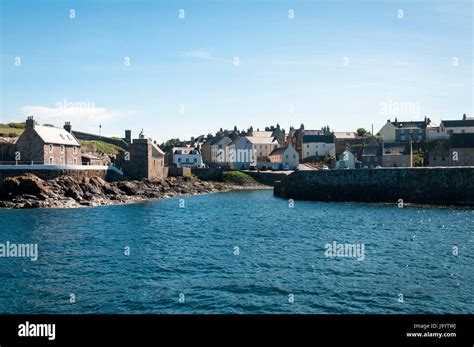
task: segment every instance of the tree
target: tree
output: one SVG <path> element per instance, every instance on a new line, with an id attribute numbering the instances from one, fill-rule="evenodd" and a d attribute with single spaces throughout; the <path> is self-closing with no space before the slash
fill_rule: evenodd
<path id="1" fill-rule="evenodd" d="M 175 138 L 177 139 L 170 139 L 165 142 L 165 145 L 168 146 L 173 146 L 173 147 L 180 142 L 179 138 Z"/>
<path id="2" fill-rule="evenodd" d="M 356 132 L 359 137 L 363 137 L 371 134 L 368 132 L 363 128 L 358 128 Z"/>

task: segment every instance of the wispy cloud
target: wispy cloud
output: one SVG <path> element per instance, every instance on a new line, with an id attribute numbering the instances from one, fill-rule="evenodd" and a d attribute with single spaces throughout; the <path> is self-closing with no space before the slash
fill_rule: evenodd
<path id="1" fill-rule="evenodd" d="M 136 112 L 133 110 L 110 110 L 103 107 L 96 107 L 94 102 L 73 102 L 65 99 L 57 103 L 53 107 L 37 105 L 24 105 L 20 109 L 25 119 L 27 115 L 33 115 L 37 121 L 43 124 L 51 124 L 55 126 L 62 126 L 65 121 L 70 121 L 75 128 L 84 131 L 96 132 L 99 125 L 111 125 L 118 120 L 133 116 Z"/>
<path id="2" fill-rule="evenodd" d="M 184 56 L 188 58 L 192 58 L 197 59 L 211 61 L 219 62 L 232 63 L 234 59 L 228 59 L 220 57 L 214 56 L 210 51 L 206 50 L 193 50 L 188 52 L 184 53 Z"/>

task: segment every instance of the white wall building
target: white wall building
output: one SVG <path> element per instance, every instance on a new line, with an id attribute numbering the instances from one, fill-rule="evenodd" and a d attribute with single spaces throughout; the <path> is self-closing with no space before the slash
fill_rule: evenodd
<path id="1" fill-rule="evenodd" d="M 202 157 L 200 151 L 193 147 L 175 147 L 172 149 L 173 157 L 173 163 L 177 167 L 204 167 Z"/>
<path id="2" fill-rule="evenodd" d="M 299 156 L 297 151 L 290 145 L 289 146 L 276 148 L 268 155 L 269 159 L 271 163 L 271 167 L 277 169 L 282 169 L 286 167 L 293 170 L 297 168 L 299 163 Z"/>
<path id="3" fill-rule="evenodd" d="M 353 153 L 352 153 L 348 147 L 346 147 L 346 149 L 340 154 L 339 159 L 336 163 L 336 169 L 355 169 L 357 160 Z"/>
<path id="4" fill-rule="evenodd" d="M 335 157 L 335 139 L 334 135 L 303 135 L 302 153 L 303 155 L 302 159 L 310 157 L 315 157 L 319 158 L 328 156 Z"/>

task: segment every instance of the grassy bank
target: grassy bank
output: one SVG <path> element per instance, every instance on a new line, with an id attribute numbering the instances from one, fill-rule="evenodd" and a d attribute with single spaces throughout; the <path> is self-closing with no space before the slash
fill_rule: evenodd
<path id="1" fill-rule="evenodd" d="M 223 173 L 223 182 L 228 183 L 240 185 L 251 184 L 257 184 L 257 183 L 252 177 L 245 173 L 238 171 L 226 171 L 224 172 Z"/>
<path id="2" fill-rule="evenodd" d="M 82 146 L 88 149 L 92 152 L 103 153 L 103 154 L 114 155 L 118 153 L 123 150 L 123 149 L 115 145 L 100 141 L 89 141 L 81 140 L 80 142 Z"/>

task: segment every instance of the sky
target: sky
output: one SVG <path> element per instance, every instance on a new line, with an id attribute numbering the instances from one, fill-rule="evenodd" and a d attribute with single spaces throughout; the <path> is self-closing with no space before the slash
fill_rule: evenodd
<path id="1" fill-rule="evenodd" d="M 328 124 L 333 131 L 354 131 L 360 127 L 379 130 L 388 119 L 411 120 L 428 117 L 437 124 L 442 119 L 460 119 L 464 113 L 473 116 L 473 6 L 471 0 L 461 1 L 410 0 L 406 1 L 361 1 L 351 0 L 319 1 L 254 1 L 246 0 L 194 1 L 56 0 L 1 0 L 0 67 L 0 123 L 24 121 L 27 115 L 33 115 L 40 124 L 62 125 L 70 120 L 74 129 L 97 133 L 104 135 L 123 136 L 124 129 L 131 129 L 134 138 L 143 129 L 146 136 L 162 141 L 171 138 L 185 139 L 227 128 L 255 129 L 278 123 L 286 129 L 304 124 L 306 129 L 319 129 Z"/>

